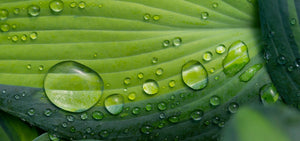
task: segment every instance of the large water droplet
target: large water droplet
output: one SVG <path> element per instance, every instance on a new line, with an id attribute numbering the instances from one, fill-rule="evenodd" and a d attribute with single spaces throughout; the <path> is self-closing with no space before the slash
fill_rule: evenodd
<path id="1" fill-rule="evenodd" d="M 11 38 L 13 42 L 15 42 L 19 41 L 19 36 L 17 35 L 13 35 Z"/>
<path id="2" fill-rule="evenodd" d="M 274 85 L 272 84 L 267 84 L 263 86 L 260 90 L 260 94 L 261 100 L 263 104 L 271 104 L 276 103 L 279 98 L 279 94 L 276 89 Z"/>
<path id="3" fill-rule="evenodd" d="M 64 3 L 60 0 L 52 0 L 49 5 L 50 9 L 54 12 L 58 13 L 61 12 L 64 8 Z"/>
<path id="4" fill-rule="evenodd" d="M 226 49 L 225 45 L 221 44 L 217 47 L 216 46 L 216 50 L 215 50 L 217 54 L 223 54 L 226 50 Z"/>
<path id="5" fill-rule="evenodd" d="M 159 86 L 157 82 L 154 80 L 150 79 L 146 81 L 143 85 L 143 89 L 146 94 L 151 95 L 157 94 L 159 90 Z"/>
<path id="6" fill-rule="evenodd" d="M 0 30 L 3 32 L 7 32 L 11 29 L 10 28 L 9 24 L 5 23 L 0 25 Z"/>
<path id="7" fill-rule="evenodd" d="M 39 15 L 40 13 L 40 7 L 36 5 L 31 5 L 27 8 L 27 12 L 29 16 L 31 16 L 35 17 Z"/>
<path id="8" fill-rule="evenodd" d="M 251 80 L 251 79 L 256 73 L 256 72 L 260 70 L 263 66 L 262 64 L 258 64 L 254 65 L 248 69 L 239 76 L 240 81 L 246 82 L 250 80 Z"/>
<path id="9" fill-rule="evenodd" d="M 44 83 L 44 88 L 47 96 L 52 103 L 58 107 L 67 111 L 74 112 L 79 112 L 86 111 L 97 103 L 101 97 L 103 89 L 103 81 L 101 77 L 94 71 L 86 66 L 73 61 L 65 61 L 55 65 L 51 68 L 49 70 L 45 78 Z"/>
<path id="10" fill-rule="evenodd" d="M 202 65 L 200 62 L 193 60 L 185 64 L 182 68 L 182 77 L 185 84 L 191 88 L 195 90 L 199 90 L 205 88 L 208 82 L 208 75 L 206 70 Z"/>
<path id="11" fill-rule="evenodd" d="M 31 38 L 29 39 L 35 40 L 39 37 L 38 36 L 37 32 L 32 32 L 33 33 L 30 33 L 29 37 Z"/>
<path id="12" fill-rule="evenodd" d="M 4 9 L 0 9 L 0 20 L 4 20 L 8 18 L 9 13 L 8 10 Z"/>
<path id="13" fill-rule="evenodd" d="M 201 120 L 203 115 L 203 111 L 201 110 L 197 110 L 193 112 L 192 111 L 191 118 L 195 121 L 200 121 Z"/>
<path id="14" fill-rule="evenodd" d="M 117 115 L 121 113 L 123 111 L 124 105 L 124 101 L 123 96 L 122 96 L 119 94 L 115 94 L 108 96 L 105 100 L 105 107 L 109 113 L 114 114 L 112 115 Z"/>
<path id="15" fill-rule="evenodd" d="M 168 40 L 164 40 L 162 44 L 164 46 L 162 47 L 166 47 L 170 46 L 170 41 Z"/>
<path id="16" fill-rule="evenodd" d="M 248 49 L 245 43 L 239 40 L 239 41 L 234 42 L 229 48 L 228 54 L 227 55 L 223 61 L 224 73 L 229 76 L 233 76 L 241 70 L 250 60 L 248 53 Z"/>

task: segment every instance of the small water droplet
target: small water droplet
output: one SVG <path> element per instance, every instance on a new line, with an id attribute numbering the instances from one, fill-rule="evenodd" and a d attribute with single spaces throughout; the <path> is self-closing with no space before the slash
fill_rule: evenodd
<path id="1" fill-rule="evenodd" d="M 208 80 L 208 75 L 206 70 L 202 65 L 200 62 L 194 60 L 187 62 L 182 68 L 182 78 L 185 84 L 191 88 L 195 90 L 199 90 L 202 89 L 207 86 Z"/>
<path id="2" fill-rule="evenodd" d="M 278 55 L 277 62 L 278 64 L 283 65 L 287 63 L 287 60 L 285 56 L 281 55 L 279 57 Z"/>
<path id="3" fill-rule="evenodd" d="M 157 106 L 159 110 L 163 111 L 167 109 L 167 104 L 164 102 L 162 102 L 157 105 Z"/>
<path id="4" fill-rule="evenodd" d="M 165 119 L 165 117 L 166 117 L 164 113 L 161 113 L 159 116 L 160 119 Z"/>
<path id="5" fill-rule="evenodd" d="M 106 110 L 113 115 L 117 115 L 121 113 L 123 111 L 124 105 L 124 101 L 123 96 L 122 96 L 119 94 L 114 94 L 112 95 L 111 95 L 106 98 L 104 103 L 105 105 Z"/>
<path id="6" fill-rule="evenodd" d="M 11 29 L 10 28 L 9 24 L 5 23 L 3 24 L 1 24 L 0 28 L 2 32 L 7 32 Z"/>
<path id="7" fill-rule="evenodd" d="M 29 70 L 32 68 L 31 64 L 29 64 L 25 67 Z"/>
<path id="8" fill-rule="evenodd" d="M 151 111 L 152 109 L 152 104 L 148 103 L 147 105 L 146 103 L 145 110 L 147 111 Z"/>
<path id="9" fill-rule="evenodd" d="M 80 115 L 81 120 L 85 120 L 89 118 L 88 117 L 87 113 L 84 113 Z"/>
<path id="10" fill-rule="evenodd" d="M 260 90 L 260 95 L 262 103 L 266 105 L 267 104 L 272 104 L 277 102 L 279 98 L 279 94 L 276 89 L 274 85 L 272 84 L 267 84 L 263 86 Z"/>
<path id="11" fill-rule="evenodd" d="M 16 16 L 17 15 L 20 13 L 20 9 L 18 8 L 14 8 L 13 12 Z"/>
<path id="12" fill-rule="evenodd" d="M 44 66 L 42 65 L 39 66 L 39 71 L 43 71 L 44 70 Z"/>
<path id="13" fill-rule="evenodd" d="M 220 45 L 216 47 L 215 52 L 218 54 L 223 54 L 226 50 L 226 49 L 225 45 L 221 44 Z"/>
<path id="14" fill-rule="evenodd" d="M 65 122 L 63 122 L 61 126 L 64 128 L 68 127 L 67 126 L 67 123 Z"/>
<path id="15" fill-rule="evenodd" d="M 149 21 L 151 19 L 151 15 L 147 13 L 145 14 L 144 14 L 143 18 L 145 21 Z"/>
<path id="16" fill-rule="evenodd" d="M 77 3 L 75 2 L 71 2 L 69 6 L 72 8 L 73 8 L 77 7 Z"/>
<path id="17" fill-rule="evenodd" d="M 172 116 L 168 118 L 169 122 L 174 123 L 180 122 L 178 121 L 180 120 L 178 116 Z"/>
<path id="18" fill-rule="evenodd" d="M 49 133 L 48 135 L 50 140 L 51 141 L 59 141 L 60 140 L 57 136 L 57 135 Z"/>
<path id="19" fill-rule="evenodd" d="M 208 19 L 209 15 L 209 13 L 207 12 L 202 12 L 201 15 L 201 19 L 206 20 Z"/>
<path id="20" fill-rule="evenodd" d="M 157 57 L 153 57 L 152 59 L 152 63 L 155 64 L 158 62 L 158 58 Z"/>
<path id="21" fill-rule="evenodd" d="M 203 55 L 203 60 L 206 61 L 210 61 L 211 60 L 213 55 L 212 54 L 211 52 L 205 52 Z"/>
<path id="22" fill-rule="evenodd" d="M 37 32 L 33 32 L 29 34 L 30 39 L 32 40 L 36 40 L 38 37 L 38 36 Z"/>
<path id="23" fill-rule="evenodd" d="M 103 4 L 99 4 L 98 7 L 101 8 L 103 7 Z"/>
<path id="24" fill-rule="evenodd" d="M 139 79 L 143 79 L 144 75 L 141 71 L 140 74 L 139 72 L 137 76 L 138 78 Z"/>
<path id="25" fill-rule="evenodd" d="M 103 138 L 105 138 L 109 136 L 109 132 L 107 130 L 103 130 L 98 134 Z"/>
<path id="26" fill-rule="evenodd" d="M 159 86 L 157 82 L 154 80 L 150 79 L 146 81 L 145 82 L 143 85 L 143 89 L 146 94 L 151 95 L 157 94 L 159 90 Z"/>
<path id="27" fill-rule="evenodd" d="M 173 46 L 177 47 L 181 45 L 182 41 L 183 40 L 179 37 L 177 37 L 172 40 Z"/>
<path id="28" fill-rule="evenodd" d="M 12 24 L 12 29 L 16 29 L 17 28 L 16 24 Z"/>
<path id="29" fill-rule="evenodd" d="M 32 108 L 30 109 L 29 109 L 27 113 L 28 113 L 29 116 L 33 116 L 35 114 L 35 110 Z"/>
<path id="30" fill-rule="evenodd" d="M 170 45 L 170 41 L 168 40 L 164 40 L 162 44 L 164 48 L 165 47 L 169 47 Z"/>
<path id="31" fill-rule="evenodd" d="M 133 92 L 128 95 L 128 99 L 132 101 L 135 100 L 136 96 L 136 93 Z"/>
<path id="32" fill-rule="evenodd" d="M 289 65 L 287 68 L 288 71 L 291 72 L 294 70 L 294 66 L 293 65 Z"/>
<path id="33" fill-rule="evenodd" d="M 73 61 L 65 61 L 57 64 L 50 68 L 45 78 L 44 83 L 44 88 L 47 96 L 52 103 L 58 107 L 64 110 L 71 112 L 82 112 L 87 110 L 94 106 L 100 99 L 103 91 L 103 81 L 101 77 L 94 71 L 86 66 Z"/>
<path id="34" fill-rule="evenodd" d="M 220 99 L 218 96 L 212 96 L 210 99 L 210 103 L 212 106 L 216 106 L 220 105 L 221 100 Z"/>
<path id="35" fill-rule="evenodd" d="M 92 114 L 93 119 L 98 120 L 102 120 L 104 116 L 102 112 L 98 111 L 94 111 Z"/>
<path id="36" fill-rule="evenodd" d="M 82 2 L 79 2 L 78 6 L 80 9 L 84 9 L 86 7 L 86 3 L 84 1 L 80 1 Z"/>
<path id="37" fill-rule="evenodd" d="M 209 124 L 210 126 L 210 121 L 206 120 L 204 123 L 204 125 L 208 126 Z"/>
<path id="38" fill-rule="evenodd" d="M 70 115 L 67 115 L 66 117 L 69 122 L 73 122 L 75 120 L 74 116 Z"/>
<path id="39" fill-rule="evenodd" d="M 221 119 L 217 116 L 213 118 L 212 121 L 214 124 L 218 124 L 219 123 Z"/>
<path id="40" fill-rule="evenodd" d="M 23 91 L 22 96 L 25 97 L 26 95 L 25 91 L 24 93 Z"/>
<path id="41" fill-rule="evenodd" d="M 154 15 L 153 18 L 154 21 L 156 21 L 160 20 L 160 16 L 158 15 Z"/>
<path id="42" fill-rule="evenodd" d="M 126 77 L 123 82 L 125 85 L 129 85 L 131 82 L 131 78 L 127 77 Z"/>
<path id="43" fill-rule="evenodd" d="M 70 129 L 70 130 L 72 133 L 76 132 L 76 129 L 73 125 Z"/>
<path id="44" fill-rule="evenodd" d="M 60 0 L 52 0 L 49 5 L 50 8 L 53 12 L 58 13 L 62 11 L 63 11 L 64 7 L 64 3 Z"/>
<path id="45" fill-rule="evenodd" d="M 176 83 L 175 80 L 171 80 L 169 83 L 169 87 L 171 88 L 175 87 Z"/>
<path id="46" fill-rule="evenodd" d="M 222 121 L 218 123 L 218 126 L 221 128 L 225 127 L 225 123 L 226 122 Z"/>
<path id="47" fill-rule="evenodd" d="M 195 121 L 200 121 L 202 118 L 204 112 L 201 110 L 197 110 L 191 113 L 191 118 Z"/>
<path id="48" fill-rule="evenodd" d="M 13 42 L 15 42 L 19 41 L 19 36 L 17 35 L 13 35 L 11 38 Z"/>
<path id="49" fill-rule="evenodd" d="M 16 100 L 20 99 L 20 96 L 19 95 L 15 95 L 14 97 Z"/>
<path id="50" fill-rule="evenodd" d="M 214 2 L 212 5 L 213 8 L 216 8 L 220 5 L 218 3 Z"/>
<path id="51" fill-rule="evenodd" d="M 164 70 L 162 68 L 158 68 L 155 72 L 155 73 L 157 76 L 161 76 L 163 74 Z"/>
<path id="52" fill-rule="evenodd" d="M 239 105 L 237 103 L 233 102 L 229 104 L 228 107 L 228 111 L 233 114 L 234 113 L 236 113 L 238 111 L 239 107 Z"/>
<path id="53" fill-rule="evenodd" d="M 44 115 L 48 117 L 51 116 L 52 112 L 52 110 L 51 109 L 47 109 L 44 111 Z"/>
<path id="54" fill-rule="evenodd" d="M 136 115 L 140 114 L 141 108 L 138 107 L 134 107 L 132 110 L 132 114 Z"/>
<path id="55" fill-rule="evenodd" d="M 148 135 L 153 131 L 153 127 L 148 125 L 143 126 L 141 128 L 141 132 L 144 134 Z"/>
<path id="56" fill-rule="evenodd" d="M 227 53 L 227 55 L 223 61 L 223 66 L 224 70 L 223 70 L 225 74 L 229 76 L 233 76 L 243 69 L 245 66 L 245 65 L 249 63 L 250 59 L 248 53 L 248 48 L 245 43 L 239 40 L 235 42 L 229 47 L 228 55 Z"/>
<path id="57" fill-rule="evenodd" d="M 40 7 L 36 5 L 31 5 L 27 8 L 27 12 L 29 16 L 35 17 L 39 15 L 40 13 Z"/>
<path id="58" fill-rule="evenodd" d="M 4 9 L 0 9 L 0 20 L 6 20 L 7 19 L 9 14 L 8 10 Z"/>
<path id="59" fill-rule="evenodd" d="M 21 37 L 22 42 L 23 41 L 26 41 L 27 39 L 27 35 L 25 34 L 24 33 Z"/>
<path id="60" fill-rule="evenodd" d="M 85 129 L 86 133 L 90 134 L 92 131 L 93 130 L 89 127 Z"/>
<path id="61" fill-rule="evenodd" d="M 292 25 L 295 25 L 297 22 L 295 18 L 292 18 L 290 21 L 291 26 Z"/>

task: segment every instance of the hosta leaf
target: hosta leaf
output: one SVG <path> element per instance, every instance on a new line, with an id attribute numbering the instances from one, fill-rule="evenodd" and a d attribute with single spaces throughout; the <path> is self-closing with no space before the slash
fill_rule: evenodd
<path id="1" fill-rule="evenodd" d="M 48 4 L 53 1 L 13 0 L 9 1 L 1 1 L 0 9 L 7 9 L 9 15 L 0 22 L 10 26 L 9 30 L 0 34 L 1 49 L 0 64 L 0 88 L 3 92 L 0 96 L 0 106 L 3 110 L 13 114 L 59 137 L 70 139 L 114 139 L 127 140 L 150 139 L 157 140 L 168 139 L 172 140 L 193 139 L 215 140 L 219 134 L 219 130 L 229 118 L 231 114 L 228 109 L 233 103 L 237 107 L 246 103 L 259 103 L 259 88 L 271 82 L 264 66 L 252 75 L 247 75 L 244 82 L 239 79 L 241 74 L 256 64 L 264 64 L 262 52 L 257 10 L 257 3 L 244 0 L 215 0 L 211 1 L 203 0 L 132 0 L 128 1 L 96 0 L 84 1 L 72 0 L 54 1 L 58 4 L 54 8 Z M 223 65 L 229 65 L 227 72 L 233 72 L 225 76 Z M 61 10 L 61 2 L 64 6 Z"/>

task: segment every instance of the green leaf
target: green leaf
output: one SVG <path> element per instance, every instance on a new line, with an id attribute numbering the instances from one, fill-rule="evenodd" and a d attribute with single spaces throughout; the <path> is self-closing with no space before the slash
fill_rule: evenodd
<path id="1" fill-rule="evenodd" d="M 255 64 L 265 64 L 262 55 L 262 44 L 258 18 L 258 8 L 255 2 L 235 0 L 163 0 L 123 0 L 117 1 L 105 0 L 101 1 L 93 0 L 83 2 L 76 0 L 63 0 L 64 6 L 63 10 L 51 10 L 50 1 L 18 0 L 0 1 L 0 9 L 8 9 L 9 13 L 7 18 L 1 21 L 2 25 L 8 24 L 11 28 L 0 33 L 0 44 L 1 49 L 0 65 L 0 88 L 3 92 L 0 96 L 0 109 L 22 118 L 32 124 L 41 128 L 58 137 L 69 139 L 76 139 L 141 140 L 145 139 L 160 140 L 177 140 L 192 139 L 215 140 L 220 130 L 231 115 L 228 108 L 233 103 L 239 105 L 250 103 L 259 103 L 259 88 L 271 82 L 265 66 L 255 73 L 252 79 L 246 82 L 241 82 L 239 76 Z M 228 69 L 233 72 L 229 76 L 224 73 L 223 59 L 228 58 L 232 61 L 240 57 L 235 54 L 231 55 L 228 51 L 236 49 L 237 43 L 242 42 L 244 47 L 242 63 L 233 61 Z M 68 70 L 52 67 L 62 62 L 75 62 L 80 67 L 75 69 L 71 66 Z M 182 72 L 183 66 L 190 62 L 196 62 L 183 73 L 193 73 L 185 76 L 198 76 L 189 84 L 190 77 L 185 80 Z M 101 93 L 99 100 L 88 94 L 94 94 Z M 15 8 L 20 8 L 20 13 L 14 14 Z M 201 87 L 194 88 L 195 84 L 201 84 Z M 97 86 L 97 80 L 104 85 Z M 202 74 L 207 74 L 207 79 L 203 78 Z M 98 77 L 80 77 L 85 75 Z M 43 86 L 51 81 L 51 85 Z M 243 59 L 248 60 L 244 64 Z M 62 108 L 70 106 L 73 108 Z M 49 98 L 54 95 L 54 99 Z"/>

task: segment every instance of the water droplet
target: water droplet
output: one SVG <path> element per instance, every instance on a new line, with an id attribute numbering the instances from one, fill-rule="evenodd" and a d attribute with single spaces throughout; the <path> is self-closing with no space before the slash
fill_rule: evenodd
<path id="1" fill-rule="evenodd" d="M 29 70 L 32 68 L 31 64 L 29 64 L 25 67 Z"/>
<path id="2" fill-rule="evenodd" d="M 203 60 L 206 61 L 210 61 L 211 60 L 213 55 L 212 54 L 211 52 L 205 52 L 203 55 Z"/>
<path id="3" fill-rule="evenodd" d="M 141 71 L 140 74 L 139 72 L 137 76 L 139 79 L 143 79 L 144 75 Z"/>
<path id="4" fill-rule="evenodd" d="M 90 134 L 92 131 L 93 130 L 89 127 L 85 129 L 86 133 Z"/>
<path id="5" fill-rule="evenodd" d="M 57 135 L 49 133 L 48 135 L 50 140 L 51 141 L 59 141 L 60 140 L 57 136 Z"/>
<path id="6" fill-rule="evenodd" d="M 88 117 L 87 113 L 84 113 L 80 115 L 81 120 L 85 120 L 89 118 Z"/>
<path id="7" fill-rule="evenodd" d="M 256 73 L 256 72 L 260 70 L 263 66 L 262 64 L 257 64 L 255 65 L 254 65 L 248 69 L 239 76 L 240 81 L 246 82 L 252 79 L 253 77 Z"/>
<path id="8" fill-rule="evenodd" d="M 154 80 L 150 79 L 146 81 L 143 85 L 143 89 L 146 94 L 151 95 L 157 94 L 159 90 L 159 86 L 157 82 Z"/>
<path id="9" fill-rule="evenodd" d="M 8 10 L 4 9 L 0 9 L 0 20 L 6 20 L 7 19 L 9 14 Z"/>
<path id="10" fill-rule="evenodd" d="M 229 50 L 227 55 L 223 61 L 224 73 L 229 76 L 233 76 L 237 73 L 244 68 L 244 67 L 250 60 L 248 53 L 248 49 L 245 43 L 239 40 L 235 42 L 229 47 Z"/>
<path id="11" fill-rule="evenodd" d="M 229 104 L 228 107 L 228 111 L 231 113 L 236 113 L 239 108 L 239 105 L 237 103 L 233 102 Z"/>
<path id="12" fill-rule="evenodd" d="M 86 7 L 86 3 L 82 1 L 80 2 L 79 2 L 78 6 L 80 9 L 84 9 Z"/>
<path id="13" fill-rule="evenodd" d="M 28 15 L 34 17 L 38 16 L 40 13 L 40 7 L 36 5 L 32 5 L 28 7 L 27 10 Z"/>
<path id="14" fill-rule="evenodd" d="M 23 34 L 21 37 L 21 39 L 22 41 L 26 41 L 27 39 L 27 35 Z"/>
<path id="15" fill-rule="evenodd" d="M 209 124 L 210 126 L 210 121 L 206 120 L 204 123 L 204 125 L 208 126 Z"/>
<path id="16" fill-rule="evenodd" d="M 163 111 L 167 109 L 167 104 L 164 102 L 162 102 L 157 105 L 157 106 L 159 110 Z"/>
<path id="17" fill-rule="evenodd" d="M 144 125 L 146 126 L 141 127 L 141 131 L 143 134 L 147 134 L 148 135 L 153 131 L 153 127 L 152 127 L 148 125 Z"/>
<path id="18" fill-rule="evenodd" d="M 158 58 L 157 57 L 153 57 L 152 59 L 152 63 L 155 64 L 158 62 Z"/>
<path id="19" fill-rule="evenodd" d="M 217 47 L 216 48 L 215 52 L 218 54 L 223 54 L 226 50 L 226 49 L 225 45 L 222 44 Z"/>
<path id="20" fill-rule="evenodd" d="M 37 32 L 32 32 L 33 33 L 30 33 L 29 37 L 31 38 L 29 39 L 35 40 L 39 37 L 38 36 Z"/>
<path id="21" fill-rule="evenodd" d="M 164 40 L 162 44 L 164 48 L 165 47 L 169 47 L 170 45 L 170 41 L 168 40 Z"/>
<path id="22" fill-rule="evenodd" d="M 294 70 L 294 66 L 293 65 L 289 65 L 287 68 L 288 71 L 291 72 Z"/>
<path id="23" fill-rule="evenodd" d="M 153 18 L 154 21 L 156 21 L 160 20 L 160 16 L 158 15 L 154 15 Z"/>
<path id="24" fill-rule="evenodd" d="M 209 15 L 209 13 L 207 12 L 202 12 L 201 15 L 201 19 L 206 20 L 208 19 Z"/>
<path id="25" fill-rule="evenodd" d="M 17 42 L 19 40 L 19 36 L 15 35 L 14 34 L 11 38 L 13 42 Z"/>
<path id="26" fill-rule="evenodd" d="M 76 133 L 76 128 L 72 126 L 70 129 L 70 131 L 74 133 L 75 131 Z"/>
<path id="27" fill-rule="evenodd" d="M 147 105 L 146 103 L 145 110 L 147 111 L 151 111 L 152 110 L 152 106 L 149 102 Z"/>
<path id="28" fill-rule="evenodd" d="M 47 109 L 44 111 L 44 115 L 48 117 L 51 116 L 52 112 L 52 110 L 51 109 Z"/>
<path id="29" fill-rule="evenodd" d="M 44 83 L 44 88 L 47 96 L 52 103 L 58 107 L 64 110 L 71 112 L 82 112 L 87 110 L 93 106 L 98 102 L 101 97 L 103 89 L 103 81 L 101 77 L 94 71 L 86 66 L 73 61 L 65 61 L 57 64 L 50 68 L 45 78 Z"/>
<path id="30" fill-rule="evenodd" d="M 125 85 L 129 85 L 131 82 L 131 78 L 127 77 L 126 77 L 123 82 Z"/>
<path id="31" fill-rule="evenodd" d="M 221 129 L 222 128 L 225 126 L 225 122 L 223 121 L 222 121 L 218 123 L 218 125 Z"/>
<path id="32" fill-rule="evenodd" d="M 276 103 L 279 98 L 279 94 L 276 89 L 274 85 L 272 84 L 267 84 L 263 86 L 260 90 L 260 95 L 262 103 L 266 105 L 267 104 L 271 104 Z"/>
<path id="33" fill-rule="evenodd" d="M 292 25 L 295 25 L 297 22 L 295 18 L 292 18 L 290 21 L 291 26 Z"/>
<path id="34" fill-rule="evenodd" d="M 159 123 L 158 128 L 160 128 L 160 129 L 164 127 L 165 125 L 165 123 L 163 121 Z"/>
<path id="35" fill-rule="evenodd" d="M 64 8 L 64 3 L 60 0 L 52 0 L 49 5 L 50 9 L 54 12 L 58 13 L 61 12 Z"/>
<path id="36" fill-rule="evenodd" d="M 20 96 L 19 95 L 15 95 L 14 97 L 16 100 L 20 99 Z"/>
<path id="37" fill-rule="evenodd" d="M 105 108 L 106 108 L 108 112 L 114 115 L 118 115 L 119 114 L 123 111 L 124 105 L 124 101 L 123 97 L 119 94 L 115 94 L 108 96 L 105 100 Z"/>
<path id="38" fill-rule="evenodd" d="M 103 4 L 99 4 L 98 7 L 101 8 L 103 7 Z"/>
<path id="39" fill-rule="evenodd" d="M 216 2 L 212 4 L 213 9 L 214 8 L 217 8 L 219 6 L 218 3 L 217 4 Z"/>
<path id="40" fill-rule="evenodd" d="M 217 96 L 212 96 L 210 99 L 210 104 L 213 106 L 218 106 L 219 105 L 221 101 L 219 97 Z"/>
<path id="41" fill-rule="evenodd" d="M 134 107 L 132 111 L 132 114 L 136 115 L 140 114 L 141 108 L 138 107 Z"/>
<path id="42" fill-rule="evenodd" d="M 220 118 L 217 116 L 213 118 L 212 121 L 214 124 L 218 124 L 220 122 Z"/>
<path id="43" fill-rule="evenodd" d="M 155 73 L 157 76 L 161 76 L 163 74 L 164 70 L 162 68 L 158 68 L 155 72 Z"/>
<path id="44" fill-rule="evenodd" d="M 197 110 L 191 113 L 191 118 L 195 121 L 200 121 L 202 118 L 204 112 L 201 110 Z"/>
<path id="45" fill-rule="evenodd" d="M 0 28 L 2 32 L 7 32 L 11 29 L 10 28 L 9 24 L 5 23 L 3 24 L 1 24 Z"/>
<path id="46" fill-rule="evenodd" d="M 182 41 L 183 40 L 179 37 L 177 37 L 172 40 L 173 46 L 177 47 L 181 45 Z"/>
<path id="47" fill-rule="evenodd" d="M 12 24 L 12 29 L 16 29 L 17 28 L 16 24 Z"/>
<path id="48" fill-rule="evenodd" d="M 29 109 L 27 113 L 28 113 L 29 116 L 33 116 L 35 114 L 35 110 L 32 108 L 30 109 Z"/>
<path id="49" fill-rule="evenodd" d="M 18 8 L 14 8 L 13 12 L 16 16 L 17 15 L 20 13 L 20 9 Z"/>
<path id="50" fill-rule="evenodd" d="M 67 123 L 65 122 L 63 122 L 61 126 L 64 128 L 68 127 L 67 126 Z"/>
<path id="51" fill-rule="evenodd" d="M 25 91 L 24 93 L 23 91 L 22 96 L 25 97 L 26 95 Z"/>
<path id="52" fill-rule="evenodd" d="M 281 55 L 277 58 L 277 63 L 281 65 L 283 65 L 287 63 L 287 60 L 285 56 Z"/>
<path id="53" fill-rule="evenodd" d="M 75 2 L 71 2 L 69 6 L 72 8 L 73 8 L 77 7 L 77 3 Z"/>
<path id="54" fill-rule="evenodd" d="M 98 134 L 103 138 L 105 138 L 109 136 L 109 132 L 107 130 L 103 130 Z"/>
<path id="55" fill-rule="evenodd" d="M 151 15 L 147 13 L 145 14 L 144 14 L 143 18 L 145 21 L 149 21 L 151 19 Z"/>
<path id="56" fill-rule="evenodd" d="M 206 70 L 202 65 L 200 62 L 194 60 L 187 62 L 182 68 L 182 78 L 185 84 L 191 88 L 195 90 L 199 90 L 202 89 L 207 86 L 208 80 L 208 75 Z"/>
<path id="57" fill-rule="evenodd" d="M 169 87 L 171 88 L 175 87 L 176 83 L 175 80 L 171 80 L 169 83 Z"/>
<path id="58" fill-rule="evenodd" d="M 165 119 L 165 117 L 166 117 L 164 113 L 161 113 L 159 116 L 160 119 Z"/>
<path id="59" fill-rule="evenodd" d="M 102 120 L 104 116 L 102 112 L 98 111 L 94 111 L 92 114 L 93 119 L 98 120 Z"/>
<path id="60" fill-rule="evenodd" d="M 179 122 L 179 117 L 177 116 L 172 116 L 167 119 L 172 123 L 176 123 Z"/>
<path id="61" fill-rule="evenodd" d="M 39 71 L 43 71 L 44 70 L 44 66 L 42 65 L 39 66 Z"/>
<path id="62" fill-rule="evenodd" d="M 6 92 L 5 88 L 2 92 L 2 94 L 5 94 Z"/>
<path id="63" fill-rule="evenodd" d="M 74 116 L 70 115 L 67 115 L 66 117 L 69 122 L 73 122 L 75 120 Z"/>
<path id="64" fill-rule="evenodd" d="M 136 96 L 137 95 L 133 92 L 128 95 L 128 99 L 132 101 L 135 100 Z"/>

